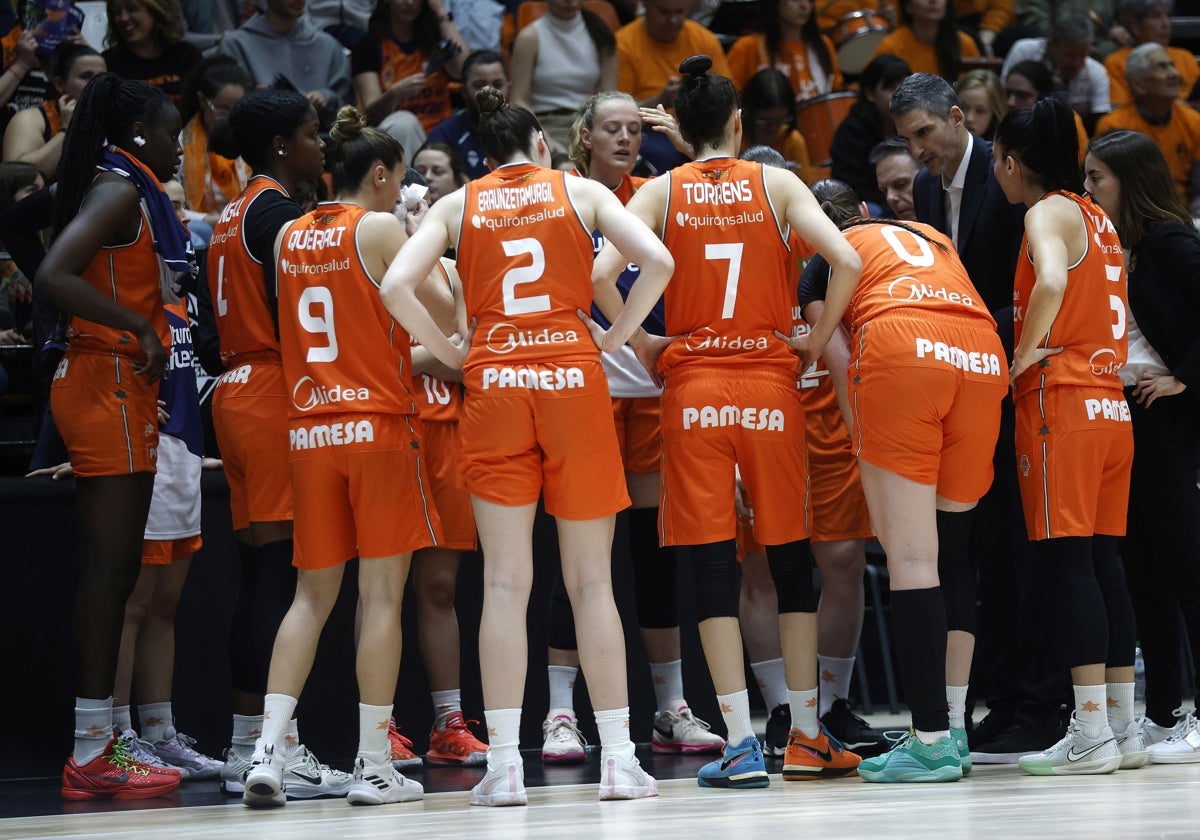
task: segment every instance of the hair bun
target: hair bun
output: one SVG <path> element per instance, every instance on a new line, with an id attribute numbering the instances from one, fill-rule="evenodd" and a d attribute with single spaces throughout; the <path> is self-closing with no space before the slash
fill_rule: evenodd
<path id="1" fill-rule="evenodd" d="M 336 120 L 330 131 L 331 138 L 339 142 L 344 142 L 358 137 L 367 126 L 367 118 L 353 106 L 347 105 L 339 109 Z"/>
<path id="2" fill-rule="evenodd" d="M 689 76 L 703 76 L 710 70 L 713 64 L 711 57 L 703 54 L 699 54 L 688 57 L 679 64 L 679 72 Z"/>
<path id="3" fill-rule="evenodd" d="M 485 114 L 497 112 L 503 109 L 507 103 L 503 94 L 497 88 L 490 86 L 485 86 L 476 93 L 476 101 L 481 114 Z"/>

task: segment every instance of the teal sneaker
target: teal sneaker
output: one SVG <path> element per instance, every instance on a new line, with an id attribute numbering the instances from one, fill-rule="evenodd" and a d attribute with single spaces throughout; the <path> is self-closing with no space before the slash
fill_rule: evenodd
<path id="1" fill-rule="evenodd" d="M 761 746 L 756 737 L 750 736 L 737 745 L 730 744 L 726 745 L 721 759 L 706 764 L 699 771 L 697 780 L 700 787 L 723 788 L 764 788 L 769 786 L 769 778 L 765 769 L 765 763 Z"/>
<path id="2" fill-rule="evenodd" d="M 940 738 L 934 745 L 926 745 L 910 732 L 905 734 L 892 750 L 877 757 L 863 760 L 859 766 L 859 774 L 866 782 L 945 782 L 956 781 L 962 778 L 963 770 L 955 741 L 949 737 Z"/>
<path id="3" fill-rule="evenodd" d="M 964 777 L 969 776 L 973 768 L 968 741 L 967 733 L 965 728 L 957 728 L 951 727 L 949 731 L 951 740 L 953 740 L 957 749 L 957 754 L 962 767 L 962 774 Z"/>

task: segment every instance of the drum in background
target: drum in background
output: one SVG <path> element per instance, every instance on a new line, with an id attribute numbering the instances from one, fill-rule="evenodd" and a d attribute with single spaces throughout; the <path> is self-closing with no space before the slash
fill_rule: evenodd
<path id="1" fill-rule="evenodd" d="M 809 99 L 796 104 L 796 125 L 806 141 L 812 165 L 816 167 L 829 166 L 831 161 L 831 147 L 836 129 L 849 113 L 853 105 L 858 99 L 858 94 L 853 91 L 842 91 L 827 94 Z"/>
<path id="2" fill-rule="evenodd" d="M 880 42 L 891 30 L 891 24 L 880 10 L 863 9 L 841 17 L 835 26 L 825 31 L 836 47 L 839 67 L 843 73 L 854 75 L 860 73 L 870 60 Z"/>

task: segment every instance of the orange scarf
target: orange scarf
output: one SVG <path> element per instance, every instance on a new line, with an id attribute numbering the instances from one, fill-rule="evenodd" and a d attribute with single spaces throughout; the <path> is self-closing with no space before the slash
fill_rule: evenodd
<path id="1" fill-rule="evenodd" d="M 247 180 L 244 165 L 241 160 L 231 161 L 207 150 L 207 132 L 201 117 L 197 114 L 183 129 L 183 183 L 187 200 L 191 209 L 203 213 L 218 212 L 231 200 L 240 194 Z"/>

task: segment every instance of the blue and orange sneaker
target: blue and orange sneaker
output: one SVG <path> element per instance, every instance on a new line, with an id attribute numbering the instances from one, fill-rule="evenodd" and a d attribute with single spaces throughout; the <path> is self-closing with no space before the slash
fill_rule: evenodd
<path id="1" fill-rule="evenodd" d="M 769 786 L 769 778 L 766 771 L 764 758 L 760 743 L 755 736 L 749 736 L 738 744 L 727 744 L 720 759 L 704 765 L 698 773 L 698 785 L 702 787 L 723 788 L 764 788 Z"/>

